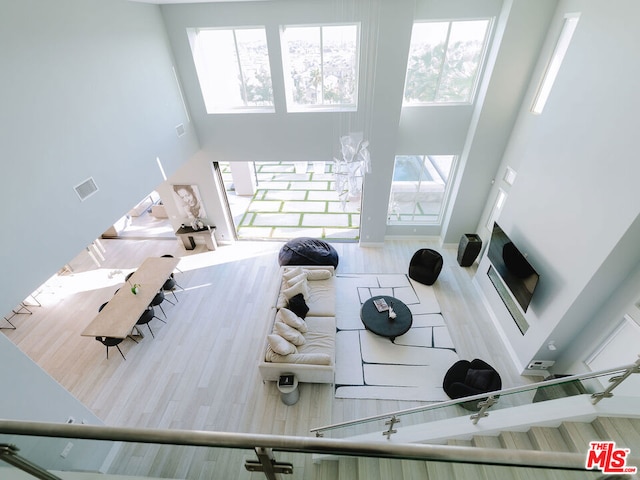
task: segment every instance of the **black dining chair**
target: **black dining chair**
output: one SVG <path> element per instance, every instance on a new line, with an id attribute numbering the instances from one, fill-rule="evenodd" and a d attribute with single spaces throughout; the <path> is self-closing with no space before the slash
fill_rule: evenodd
<path id="1" fill-rule="evenodd" d="M 119 346 L 119 344 L 123 342 L 124 338 L 102 337 L 98 336 L 94 339 L 105 345 L 106 349 L 106 357 L 108 360 L 109 348 L 114 346 L 117 348 L 124 360 L 127 360 Z"/>
<path id="2" fill-rule="evenodd" d="M 166 292 L 171 292 L 175 299 L 177 303 L 178 299 L 175 293 L 176 287 L 184 291 L 184 288 L 178 284 L 173 273 L 171 273 L 169 277 L 162 286 L 162 290 Z M 161 257 L 168 258 L 173 258 L 174 255 L 166 254 Z M 176 267 L 176 271 L 177 270 L 182 273 L 180 269 Z"/>
<path id="3" fill-rule="evenodd" d="M 165 301 L 169 302 L 170 304 L 175 305 L 175 304 L 166 298 L 163 290 L 159 290 L 157 294 L 154 297 L 151 303 L 150 302 L 150 307 L 153 307 L 158 306 L 162 312 L 165 317 L 166 318 L 168 317 L 167 316 L 161 304 Z M 165 323 L 167 323 L 165 321 L 158 317 L 155 318 L 157 318 Z"/>
<path id="4" fill-rule="evenodd" d="M 154 336 L 153 332 L 149 324 L 149 322 L 155 318 L 157 318 L 162 321 L 159 317 L 156 317 L 153 306 L 149 306 L 143 313 L 139 318 L 137 322 L 136 321 L 136 326 L 146 324 L 148 327 L 153 338 Z"/>
<path id="5" fill-rule="evenodd" d="M 161 256 L 163 258 L 174 258 L 174 255 L 168 254 L 166 254 Z M 181 273 L 184 273 L 179 269 L 176 265 L 176 270 Z"/>
<path id="6" fill-rule="evenodd" d="M 108 360 L 109 347 L 115 346 L 118 350 L 122 356 L 124 360 L 127 360 L 119 346 L 124 340 L 123 338 L 105 337 L 100 336 L 96 336 L 95 340 L 105 345 L 106 349 L 106 357 Z M 105 302 L 98 308 L 98 312 L 102 311 L 109 302 Z M 137 344 L 138 342 L 131 337 Z"/>
<path id="7" fill-rule="evenodd" d="M 173 272 L 168 279 L 165 282 L 162 287 L 162 290 L 166 292 L 171 292 L 175 299 L 177 303 L 178 299 L 175 293 L 176 288 L 179 288 L 183 290 L 185 289 L 176 283 Z"/>

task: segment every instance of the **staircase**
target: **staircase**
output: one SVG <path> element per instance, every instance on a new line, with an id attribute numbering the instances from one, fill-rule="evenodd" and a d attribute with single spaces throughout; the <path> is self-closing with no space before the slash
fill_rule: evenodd
<path id="1" fill-rule="evenodd" d="M 324 461 L 317 466 L 315 480 L 344 479 L 381 480 L 390 478 L 397 479 L 425 479 L 513 480 L 574 480 L 610 478 L 599 471 L 585 472 L 531 468 L 522 468 L 468 464 L 458 464 L 443 462 L 427 462 L 363 458 L 341 458 L 336 461 Z M 532 427 L 526 431 L 507 431 L 494 435 L 475 435 L 469 439 L 450 439 L 448 445 L 456 446 L 539 451 L 584 453 L 586 459 L 590 441 L 602 440 L 615 442 L 617 447 L 631 448 L 631 454 L 626 466 L 640 466 L 640 419 L 636 418 L 606 417 L 602 416 L 590 422 L 563 422 L 557 427 Z M 611 478 L 640 478 L 636 476 L 620 476 Z"/>

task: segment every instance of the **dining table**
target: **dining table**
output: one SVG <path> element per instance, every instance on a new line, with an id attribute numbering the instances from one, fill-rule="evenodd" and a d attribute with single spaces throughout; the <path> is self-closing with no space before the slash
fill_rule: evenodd
<path id="1" fill-rule="evenodd" d="M 171 257 L 149 257 L 137 268 L 125 285 L 118 290 L 107 304 L 102 308 L 81 333 L 82 336 L 99 337 L 125 338 L 130 335 L 137 322 L 179 263 L 179 258 Z M 137 286 L 137 293 L 132 292 L 133 286 Z"/>

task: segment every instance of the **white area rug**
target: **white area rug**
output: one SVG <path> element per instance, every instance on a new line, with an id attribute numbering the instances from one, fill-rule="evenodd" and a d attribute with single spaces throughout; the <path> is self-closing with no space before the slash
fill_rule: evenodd
<path id="1" fill-rule="evenodd" d="M 336 318 L 338 330 L 336 340 L 336 398 L 408 400 L 430 402 L 448 400 L 442 388 L 442 380 L 449 367 L 459 359 L 432 288 L 414 281 L 403 274 L 369 274 L 365 275 L 337 275 L 337 301 Z M 413 322 L 411 329 L 405 334 L 395 338 L 394 342 L 387 338 L 376 335 L 365 329 L 360 319 L 360 309 L 363 302 L 375 295 L 389 295 L 401 300 L 412 310 Z"/>

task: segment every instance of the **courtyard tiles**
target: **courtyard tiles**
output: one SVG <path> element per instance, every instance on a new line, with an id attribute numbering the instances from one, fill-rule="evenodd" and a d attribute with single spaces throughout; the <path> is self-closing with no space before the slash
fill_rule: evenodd
<path id="1" fill-rule="evenodd" d="M 336 239 L 355 240 L 359 239 L 360 201 L 348 202 L 343 206 L 335 189 L 335 179 L 332 173 L 333 163 L 278 162 L 270 163 L 256 162 L 256 174 L 258 183 L 256 192 L 240 221 L 235 225 L 239 239 L 287 239 L 302 236 Z"/>
<path id="2" fill-rule="evenodd" d="M 308 202 L 300 201 L 289 201 L 283 203 L 282 208 L 282 212 L 297 212 L 305 214 L 309 212 L 314 213 L 321 213 L 326 211 L 327 207 L 327 202 L 317 201 L 306 201 Z"/>
<path id="3" fill-rule="evenodd" d="M 322 214 L 304 213 L 302 220 L 302 225 L 307 226 L 325 226 L 330 223 L 331 226 L 346 227 L 350 227 L 350 221 L 349 214 Z"/>

